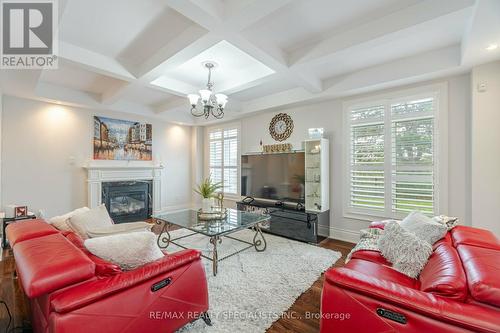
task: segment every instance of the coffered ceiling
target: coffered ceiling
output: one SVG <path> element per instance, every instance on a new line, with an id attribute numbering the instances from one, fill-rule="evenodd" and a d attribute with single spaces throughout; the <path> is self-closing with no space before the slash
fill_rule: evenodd
<path id="1" fill-rule="evenodd" d="M 59 0 L 59 70 L 1 70 L 0 75 L 1 90 L 7 94 L 99 109 L 108 109 L 151 116 L 186 124 L 205 124 L 205 120 L 191 117 L 185 96 L 205 87 L 208 72 L 201 66 L 204 61 L 215 61 L 218 65 L 213 74 L 214 90 L 229 95 L 225 120 L 268 109 L 276 109 L 445 76 L 468 71 L 474 65 L 500 58 L 500 51 L 486 51 L 487 44 L 500 42 L 500 0 L 197 0 Z"/>

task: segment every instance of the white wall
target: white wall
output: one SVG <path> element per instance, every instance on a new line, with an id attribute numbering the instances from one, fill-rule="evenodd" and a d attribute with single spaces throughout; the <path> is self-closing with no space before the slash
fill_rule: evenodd
<path id="1" fill-rule="evenodd" d="M 106 112 L 63 106 L 7 96 L 3 97 L 2 144 L 1 162 L 2 174 L 2 206 L 6 204 L 26 204 L 35 213 L 42 209 L 47 217 L 64 213 L 87 204 L 86 171 L 81 167 L 92 158 L 93 115 L 99 115 L 114 118 L 148 122 L 153 125 L 153 156 L 159 156 L 165 167 L 162 194 L 162 208 L 184 206 L 191 203 L 191 128 L 139 116 L 113 112 Z"/>
<path id="2" fill-rule="evenodd" d="M 338 99 L 302 107 L 297 107 L 278 111 L 288 113 L 294 121 L 294 132 L 286 142 L 292 143 L 295 148 L 301 148 L 301 142 L 307 138 L 307 129 L 314 127 L 323 127 L 330 142 L 330 205 L 331 209 L 330 224 L 330 235 L 335 238 L 353 241 L 357 240 L 359 230 L 368 226 L 369 222 L 343 217 L 342 206 L 343 195 L 342 180 L 344 134 L 342 100 Z M 449 185 L 448 192 L 449 196 L 448 215 L 459 217 L 463 224 L 470 224 L 470 201 L 467 196 L 470 191 L 470 171 L 468 165 L 470 145 L 469 127 L 470 109 L 470 75 L 462 75 L 436 82 L 448 82 L 449 112 L 449 171 Z M 259 143 L 261 139 L 265 145 L 275 143 L 268 133 L 269 122 L 277 112 L 268 112 L 241 119 L 241 153 L 259 151 Z M 391 90 L 403 89 L 419 85 L 414 85 Z M 389 90 L 375 93 L 377 94 L 389 92 Z M 357 98 L 369 96 L 369 95 L 355 97 Z M 426 85 L 432 82 L 419 84 Z"/>
<path id="3" fill-rule="evenodd" d="M 491 230 L 500 236 L 500 179 L 499 175 L 500 169 L 500 61 L 475 67 L 472 72 L 472 171 L 472 216 L 473 226 Z M 480 83 L 486 84 L 486 91 L 480 92 L 477 88 Z"/>

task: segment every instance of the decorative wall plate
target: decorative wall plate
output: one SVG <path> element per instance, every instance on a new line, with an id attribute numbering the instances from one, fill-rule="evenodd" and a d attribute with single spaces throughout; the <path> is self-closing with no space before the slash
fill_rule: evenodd
<path id="1" fill-rule="evenodd" d="M 292 118 L 288 114 L 284 113 L 280 113 L 273 117 L 270 123 L 269 128 L 270 135 L 277 141 L 283 141 L 290 137 L 293 131 L 294 126 Z"/>

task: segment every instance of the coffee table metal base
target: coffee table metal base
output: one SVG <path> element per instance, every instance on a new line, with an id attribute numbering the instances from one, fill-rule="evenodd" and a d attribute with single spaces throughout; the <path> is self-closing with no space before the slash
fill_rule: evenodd
<path id="1" fill-rule="evenodd" d="M 251 242 L 227 235 L 218 235 L 210 237 L 209 241 L 212 246 L 212 257 L 201 254 L 202 257 L 211 261 L 212 261 L 213 276 L 216 276 L 218 272 L 218 263 L 228 258 L 238 254 L 253 247 L 257 252 L 261 252 L 265 251 L 267 247 L 267 243 L 260 226 L 260 222 L 249 228 L 255 232 L 252 242 Z M 173 244 L 184 249 L 189 249 L 175 241 L 197 235 L 203 235 L 195 232 L 172 239 L 169 230 L 173 224 L 159 219 L 155 219 L 155 223 L 162 226 L 161 232 L 158 236 L 157 243 L 161 249 L 166 249 L 171 244 Z M 218 255 L 218 247 L 222 242 L 222 238 L 226 238 L 246 244 L 247 246 L 239 250 L 229 254 L 221 258 Z"/>

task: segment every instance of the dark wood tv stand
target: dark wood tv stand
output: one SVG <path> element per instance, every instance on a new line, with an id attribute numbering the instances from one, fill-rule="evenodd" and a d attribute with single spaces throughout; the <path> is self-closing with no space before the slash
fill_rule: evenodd
<path id="1" fill-rule="evenodd" d="M 238 210 L 263 212 L 269 214 L 271 218 L 268 226 L 264 226 L 262 230 L 269 233 L 297 240 L 315 244 L 319 242 L 318 233 L 318 223 L 329 225 L 329 211 L 321 212 L 314 212 L 306 211 L 302 204 L 297 204 L 285 203 L 278 201 L 271 201 L 259 200 L 248 197 L 236 203 Z"/>

